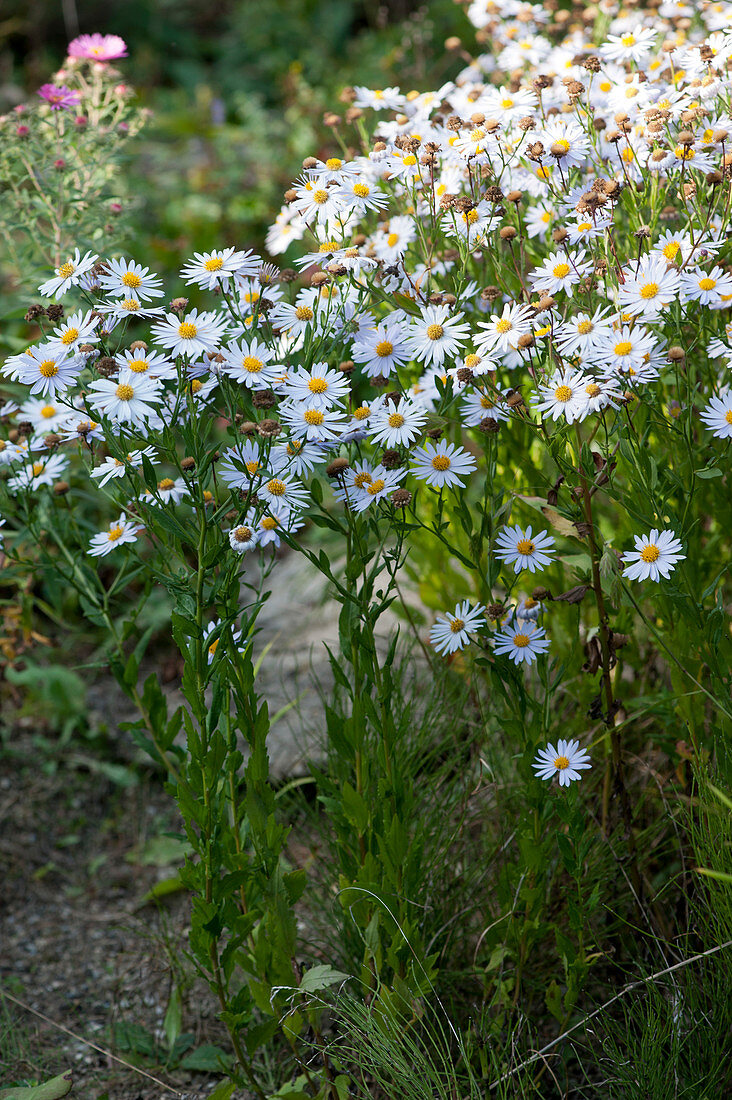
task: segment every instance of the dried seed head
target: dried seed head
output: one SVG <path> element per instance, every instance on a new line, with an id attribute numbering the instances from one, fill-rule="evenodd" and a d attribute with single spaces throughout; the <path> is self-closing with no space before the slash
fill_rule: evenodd
<path id="1" fill-rule="evenodd" d="M 271 419 L 264 419 L 257 424 L 257 433 L 264 438 L 271 438 L 275 437 L 281 432 L 282 428 L 281 424 L 277 420 Z"/>
<path id="2" fill-rule="evenodd" d="M 53 486 L 53 491 L 55 495 L 61 496 L 66 494 L 70 491 L 70 486 L 68 482 L 62 480 L 57 482 Z"/>
<path id="3" fill-rule="evenodd" d="M 350 465 L 349 460 L 343 457 L 339 457 L 330 462 L 326 468 L 326 473 L 328 477 L 333 478 L 339 477 Z"/>
<path id="4" fill-rule="evenodd" d="M 408 489 L 400 488 L 394 491 L 391 498 L 392 502 L 396 507 L 405 508 L 411 503 L 412 498 L 412 494 Z"/>

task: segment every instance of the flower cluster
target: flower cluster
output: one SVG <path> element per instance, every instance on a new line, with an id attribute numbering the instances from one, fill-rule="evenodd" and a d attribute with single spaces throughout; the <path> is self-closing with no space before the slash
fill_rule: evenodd
<path id="1" fill-rule="evenodd" d="M 152 510 L 182 511 L 204 500 L 230 554 L 240 557 L 293 538 L 324 500 L 351 520 L 363 517 L 394 531 L 427 531 L 442 541 L 458 513 L 482 500 L 498 440 L 547 449 L 563 472 L 542 510 L 561 538 L 534 523 L 492 523 L 488 561 L 475 566 L 482 602 L 465 599 L 437 619 L 429 634 L 435 650 L 450 657 L 476 638 L 498 664 L 530 667 L 550 651 L 544 599 L 514 596 L 513 585 L 572 554 L 570 537 L 586 540 L 588 563 L 578 589 L 600 586 L 599 555 L 614 581 L 667 581 L 684 555 L 686 531 L 679 538 L 660 505 L 649 498 L 644 527 L 653 529 L 616 553 L 592 519 L 593 498 L 626 475 L 624 443 L 650 421 L 674 432 L 681 416 L 700 450 L 732 435 L 732 397 L 725 381 L 732 358 L 732 277 L 726 265 L 732 132 L 727 65 L 732 55 L 732 6 L 707 5 L 691 31 L 682 5 L 629 16 L 602 0 L 610 28 L 598 48 L 580 25 L 568 33 L 540 7 L 474 0 L 468 14 L 494 52 L 479 55 L 456 79 L 431 93 L 353 88 L 351 118 L 377 111 L 373 140 L 348 155 L 307 159 L 266 239 L 270 255 L 282 254 L 298 241 L 302 252 L 284 272 L 247 250 L 229 247 L 194 255 L 179 273 L 189 296 L 164 303 L 162 280 L 141 261 L 74 249 L 39 287 L 46 299 L 75 301 L 67 320 L 58 304 L 40 310 L 49 321 L 39 342 L 6 360 L 5 375 L 28 390 L 15 415 L 28 429 L 0 443 L 8 493 L 35 493 L 75 468 L 110 495 L 110 512 L 87 552 L 107 555 L 140 540 Z M 170 450 L 169 440 L 191 423 L 216 433 L 204 470 Z M 575 743 L 559 743 L 538 769 L 567 783 L 586 764 Z M 72 55 L 102 61 L 121 55 L 118 43 L 76 41 Z M 512 474 L 504 489 L 519 510 L 535 497 L 514 490 Z M 43 92 L 51 108 L 64 109 L 66 88 Z M 686 359 L 692 334 L 701 351 L 699 370 Z"/>

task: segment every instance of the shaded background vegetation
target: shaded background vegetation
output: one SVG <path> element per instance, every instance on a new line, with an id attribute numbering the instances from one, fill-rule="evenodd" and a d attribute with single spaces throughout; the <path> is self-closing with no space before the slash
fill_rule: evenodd
<path id="1" fill-rule="evenodd" d="M 212 6 L 185 0 L 142 0 L 134 4 L 106 4 L 96 0 L 66 0 L 54 5 L 45 0 L 8 0 L 0 24 L 0 111 L 9 109 L 34 91 L 62 61 L 68 40 L 79 32 L 119 33 L 128 44 L 129 56 L 119 67 L 153 115 L 129 163 L 130 201 L 135 204 L 132 245 L 163 269 L 173 271 L 191 251 L 235 242 L 261 248 L 265 231 L 305 156 L 333 148 L 333 137 L 322 121 L 324 111 L 339 109 L 338 96 L 344 86 L 356 83 L 426 89 L 454 75 L 463 62 L 443 49 L 446 37 L 470 32 L 467 20 L 457 3 L 421 5 L 412 0 L 392 0 L 382 5 L 369 0 L 228 0 Z"/>

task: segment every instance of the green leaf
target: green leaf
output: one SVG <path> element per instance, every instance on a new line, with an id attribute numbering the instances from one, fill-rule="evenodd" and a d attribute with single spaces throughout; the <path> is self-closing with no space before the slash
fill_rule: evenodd
<path id="1" fill-rule="evenodd" d="M 180 1063 L 180 1069 L 204 1072 L 229 1072 L 233 1064 L 230 1055 L 220 1048 L 211 1044 L 204 1044 L 186 1056 Z"/>
<path id="2" fill-rule="evenodd" d="M 711 479 L 723 476 L 723 471 L 716 467 L 711 467 L 696 471 L 695 472 L 695 477 L 702 479 Z"/>
<path id="3" fill-rule="evenodd" d="M 179 988 L 175 986 L 172 991 L 165 1015 L 163 1025 L 164 1030 L 168 1044 L 168 1047 L 171 1051 L 182 1031 L 182 1001 Z"/>
<path id="4" fill-rule="evenodd" d="M 72 1087 L 72 1070 L 36 1086 L 11 1088 L 0 1090 L 0 1100 L 58 1100 L 68 1094 Z"/>
<path id="5" fill-rule="evenodd" d="M 326 965 L 318 965 L 308 970 L 304 975 L 299 987 L 302 992 L 315 992 L 341 982 L 348 980 L 351 976 Z"/>

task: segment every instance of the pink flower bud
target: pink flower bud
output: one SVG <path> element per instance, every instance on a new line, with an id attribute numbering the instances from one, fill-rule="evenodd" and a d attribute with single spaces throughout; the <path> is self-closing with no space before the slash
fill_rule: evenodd
<path id="1" fill-rule="evenodd" d="M 25 125 L 19 125 L 16 129 L 16 133 L 18 137 L 24 138 L 30 135 L 30 128 Z"/>

